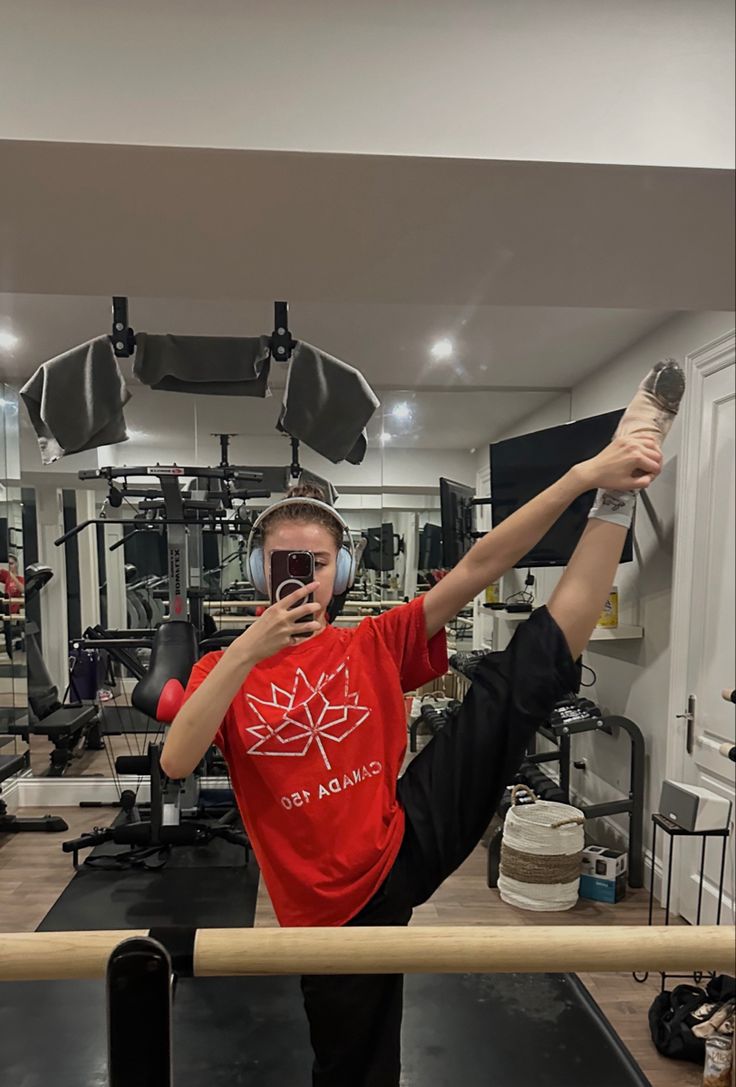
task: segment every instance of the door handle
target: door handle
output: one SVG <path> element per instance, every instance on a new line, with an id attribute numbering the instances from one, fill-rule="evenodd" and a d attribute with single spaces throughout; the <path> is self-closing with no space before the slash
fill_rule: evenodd
<path id="1" fill-rule="evenodd" d="M 692 694 L 688 696 L 687 709 L 687 713 L 675 715 L 677 719 L 684 719 L 687 721 L 686 744 L 686 750 L 689 755 L 693 755 L 694 745 L 694 730 L 696 703 L 696 696 Z"/>

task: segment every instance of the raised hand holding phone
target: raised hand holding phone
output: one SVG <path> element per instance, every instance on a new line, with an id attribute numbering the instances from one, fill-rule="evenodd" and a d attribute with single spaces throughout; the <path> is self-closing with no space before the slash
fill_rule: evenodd
<path id="1" fill-rule="evenodd" d="M 228 647 L 225 654 L 230 658 L 238 658 L 246 667 L 250 667 L 289 646 L 298 644 L 300 640 L 319 631 L 322 625 L 315 618 L 321 607 L 312 601 L 312 595 L 319 583 L 311 582 L 285 596 L 266 610 L 249 628 Z"/>

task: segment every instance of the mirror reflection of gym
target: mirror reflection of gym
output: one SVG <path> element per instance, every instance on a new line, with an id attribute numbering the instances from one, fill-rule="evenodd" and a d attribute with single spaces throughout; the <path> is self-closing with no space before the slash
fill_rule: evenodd
<path id="1" fill-rule="evenodd" d="M 18 403 L 17 391 L 0 382 L 0 621 L 2 625 L 2 639 L 0 643 L 0 834 L 7 815 L 7 805 L 2 796 L 3 782 L 7 791 L 11 782 L 30 772 L 30 754 L 20 728 L 24 720 L 27 708 L 27 614 L 24 541 L 26 512 L 21 487 Z"/>

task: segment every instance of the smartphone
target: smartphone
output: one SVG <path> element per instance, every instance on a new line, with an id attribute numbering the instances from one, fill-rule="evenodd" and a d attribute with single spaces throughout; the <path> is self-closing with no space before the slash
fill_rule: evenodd
<path id="1" fill-rule="evenodd" d="M 312 552 L 301 551 L 276 550 L 271 553 L 271 603 L 276 603 L 285 597 L 314 581 L 314 556 Z M 301 604 L 313 602 L 313 594 L 311 593 L 299 603 Z M 308 615 L 297 622 L 309 622 L 313 617 Z"/>

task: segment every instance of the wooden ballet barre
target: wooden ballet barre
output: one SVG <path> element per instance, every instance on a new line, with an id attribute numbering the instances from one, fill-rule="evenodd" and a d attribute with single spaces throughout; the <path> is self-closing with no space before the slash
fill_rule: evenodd
<path id="1" fill-rule="evenodd" d="M 226 598 L 215 599 L 203 601 L 203 607 L 209 611 L 215 611 L 221 609 L 267 607 L 271 605 L 269 600 L 230 600 Z M 406 603 L 402 600 L 370 601 L 348 600 L 345 605 L 346 609 L 359 609 L 372 610 L 394 608 Z"/>
<path id="2" fill-rule="evenodd" d="M 372 973 L 606 972 L 719 970 L 732 974 L 736 971 L 736 947 L 733 927 L 725 926 L 621 926 L 435 927 L 198 929 L 194 946 L 194 976 Z M 130 937 L 148 935 L 142 930 L 0 934 L 0 981 L 79 979 L 103 979 L 109 957 L 116 946 Z"/>

